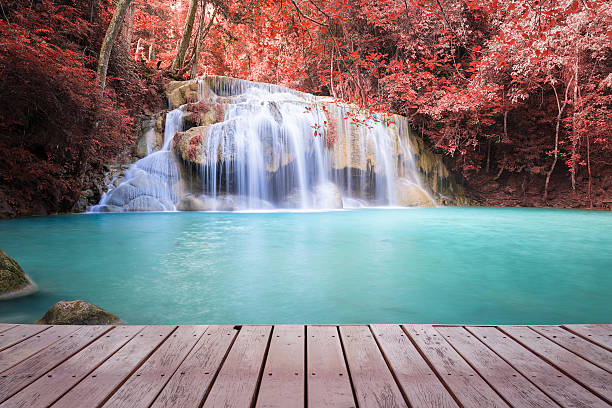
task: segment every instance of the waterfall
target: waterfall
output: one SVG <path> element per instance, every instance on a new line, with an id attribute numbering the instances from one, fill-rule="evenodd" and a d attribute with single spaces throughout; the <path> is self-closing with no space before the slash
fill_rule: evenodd
<path id="1" fill-rule="evenodd" d="M 122 180 L 115 178 L 109 187 L 109 191 L 102 196 L 99 204 L 91 208 L 91 212 L 145 211 L 172 211 L 176 210 L 175 204 L 180 190 L 180 172 L 171 147 L 174 136 L 182 128 L 183 108 L 177 108 L 167 114 L 165 126 L 163 147 L 159 151 L 153 152 L 135 163 L 129 168 Z"/>
<path id="2" fill-rule="evenodd" d="M 407 120 L 401 116 L 359 111 L 357 107 L 326 97 L 318 97 L 279 86 L 212 76 L 206 76 L 172 89 L 182 98 L 181 106 L 166 115 L 163 147 L 132 165 L 116 188 L 112 186 L 92 211 L 111 211 L 238 210 L 284 208 L 307 209 L 325 209 L 378 206 L 436 205 L 423 185 L 414 154 Z M 188 123 L 187 129 L 181 133 L 183 123 Z"/>

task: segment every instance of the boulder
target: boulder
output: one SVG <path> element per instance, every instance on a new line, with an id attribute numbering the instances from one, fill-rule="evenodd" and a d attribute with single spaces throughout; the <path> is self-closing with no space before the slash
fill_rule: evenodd
<path id="1" fill-rule="evenodd" d="M 177 205 L 177 211 L 209 211 L 213 209 L 209 200 L 200 199 L 192 195 L 187 195 L 180 200 Z"/>
<path id="2" fill-rule="evenodd" d="M 149 152 L 149 141 L 147 137 L 147 134 L 143 134 L 138 140 L 136 144 L 135 151 L 135 156 L 139 158 L 143 158 L 146 157 Z"/>
<path id="3" fill-rule="evenodd" d="M 166 88 L 166 94 L 172 109 L 174 109 L 188 102 L 195 102 L 197 99 L 198 89 L 199 87 L 196 79 L 192 80 L 186 81 L 171 81 Z"/>
<path id="4" fill-rule="evenodd" d="M 37 290 L 36 286 L 26 274 L 16 261 L 10 257 L 0 249 L 0 300 L 23 296 L 33 293 Z"/>
<path id="5" fill-rule="evenodd" d="M 99 307 L 82 300 L 75 300 L 73 301 L 61 301 L 52 306 L 36 324 L 65 325 L 103 325 L 122 324 L 123 322 L 115 315 Z"/>
<path id="6" fill-rule="evenodd" d="M 196 126 L 198 127 L 193 127 L 183 132 L 178 132 L 174 138 L 173 142 L 175 151 L 181 158 L 183 160 L 199 166 L 200 165 L 207 160 L 203 155 L 203 145 L 207 136 L 207 126 Z"/>
<path id="7" fill-rule="evenodd" d="M 132 185 L 127 183 L 123 183 L 116 188 L 111 191 L 109 196 L 105 204 L 110 205 L 117 206 L 121 207 L 136 197 L 139 193 L 138 189 Z"/>
<path id="8" fill-rule="evenodd" d="M 415 206 L 420 207 L 434 207 L 435 205 L 432 199 L 420 186 L 405 178 L 399 178 L 396 183 L 395 197 L 397 205 L 409 207 Z"/>
<path id="9" fill-rule="evenodd" d="M 82 213 L 86 211 L 89 204 L 87 197 L 85 197 L 82 193 L 75 202 L 71 210 L 74 213 Z"/>

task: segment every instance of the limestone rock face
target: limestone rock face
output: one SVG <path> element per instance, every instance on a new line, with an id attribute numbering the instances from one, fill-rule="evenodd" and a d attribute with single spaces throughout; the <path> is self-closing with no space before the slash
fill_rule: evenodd
<path id="1" fill-rule="evenodd" d="M 36 285 L 34 284 L 15 260 L 7 255 L 4 251 L 0 250 L 0 300 L 2 300 L 26 295 L 36 291 Z"/>
<path id="2" fill-rule="evenodd" d="M 207 200 L 198 198 L 192 195 L 187 195 L 180 200 L 177 205 L 177 211 L 209 211 L 213 209 L 212 204 Z"/>
<path id="3" fill-rule="evenodd" d="M 435 204 L 425 191 L 421 187 L 406 179 L 401 178 L 396 181 L 396 188 L 395 192 L 396 204 L 403 206 L 434 207 Z"/>
<path id="4" fill-rule="evenodd" d="M 69 325 L 104 325 L 121 324 L 123 323 L 117 316 L 83 300 L 76 300 L 72 301 L 61 301 L 52 306 L 36 324 Z"/>
<path id="5" fill-rule="evenodd" d="M 183 174 L 194 174 L 194 170 L 217 163 L 245 162 L 244 153 L 247 148 L 253 148 L 251 157 L 263 157 L 263 162 L 256 163 L 268 173 L 261 176 L 270 179 L 281 177 L 284 171 L 300 165 L 315 155 L 323 155 L 330 172 L 337 175 L 346 174 L 352 179 L 360 178 L 360 184 L 368 183 L 363 191 L 370 192 L 388 174 L 393 173 L 392 185 L 397 188 L 395 204 L 400 205 L 434 205 L 432 201 L 444 205 L 461 205 L 468 204 L 460 179 L 450 172 L 447 165 L 451 163 L 411 129 L 408 119 L 396 114 L 386 115 L 374 112 L 327 97 L 311 95 L 270 84 L 257 83 L 226 77 L 210 75 L 187 81 L 173 81 L 165 89 L 172 108 L 184 105 L 183 131 L 176 134 L 173 147 L 177 157 L 181 157 Z M 288 194 L 284 204 L 290 207 L 306 199 L 310 202 L 317 202 L 320 198 L 311 185 L 311 191 L 307 193 L 297 191 Z M 244 120 L 245 112 L 251 112 L 258 140 L 249 135 L 249 145 L 245 144 L 243 130 L 252 124 Z M 322 206 L 326 208 L 341 208 L 335 194 L 327 194 Z M 317 147 L 310 139 L 309 132 L 315 133 L 313 138 L 325 137 L 325 148 Z M 312 113 L 323 126 L 313 127 L 303 121 Z M 257 92 L 283 95 L 278 97 L 257 100 Z M 307 136 L 297 142 L 281 135 L 295 135 L 298 131 Z M 406 178 L 420 181 L 414 185 L 401 179 Z M 162 128 L 159 117 L 154 128 Z M 342 182 L 335 178 L 334 182 L 344 188 Z M 227 190 L 228 194 L 245 194 Z M 291 107 L 299 106 L 299 113 Z M 190 207 L 193 201 L 184 205 Z M 367 181 L 377 179 L 376 183 Z"/>
<path id="6" fill-rule="evenodd" d="M 131 211 L 165 211 L 165 207 L 160 200 L 151 196 L 143 195 L 137 197 L 129 202 L 126 207 L 126 210 Z"/>
<path id="7" fill-rule="evenodd" d="M 166 93 L 170 104 L 172 109 L 177 108 L 182 105 L 189 102 L 197 102 L 198 87 L 199 88 L 197 81 L 195 80 L 183 81 L 172 81 L 166 88 Z"/>
<path id="8" fill-rule="evenodd" d="M 203 143 L 207 135 L 206 126 L 196 126 L 198 127 L 193 127 L 183 132 L 178 132 L 174 138 L 173 142 L 175 151 L 184 161 L 199 165 L 202 164 L 203 158 L 202 152 L 203 150 Z"/>

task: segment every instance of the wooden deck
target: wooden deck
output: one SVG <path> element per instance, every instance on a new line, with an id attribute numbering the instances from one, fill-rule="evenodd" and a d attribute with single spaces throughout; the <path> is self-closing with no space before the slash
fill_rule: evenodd
<path id="1" fill-rule="evenodd" d="M 612 325 L 510 326 L 373 325 L 369 326 L 56 326 L 2 324 L 0 328 L 0 407 L 218 407 L 508 407 L 609 407 L 612 402 Z"/>

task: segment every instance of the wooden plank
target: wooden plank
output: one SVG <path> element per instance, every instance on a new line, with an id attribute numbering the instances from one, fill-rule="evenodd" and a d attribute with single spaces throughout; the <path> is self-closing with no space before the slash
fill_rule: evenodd
<path id="1" fill-rule="evenodd" d="M 465 407 L 507 407 L 507 405 L 501 398 L 457 352 L 444 339 L 431 325 L 405 325 L 404 328 L 406 332 L 412 339 L 420 351 L 452 392 L 457 400 Z"/>
<path id="2" fill-rule="evenodd" d="M 14 328 L 18 326 L 17 324 L 0 324 L 0 333 L 4 333 L 4 332 Z"/>
<path id="3" fill-rule="evenodd" d="M 203 407 L 222 407 L 226 408 L 239 407 L 249 407 L 253 403 L 258 383 L 264 363 L 264 359 L 271 331 L 271 326 L 243 326 L 240 331 L 219 373 L 205 402 Z"/>
<path id="4" fill-rule="evenodd" d="M 478 327 L 470 326 L 466 328 L 508 363 L 527 378 L 550 397 L 563 407 L 609 407 L 609 405 L 548 363 L 541 359 L 495 327 Z"/>
<path id="5" fill-rule="evenodd" d="M 491 350 L 470 333 L 462 327 L 436 327 L 437 330 L 480 375 L 513 407 L 558 407 L 556 403 Z"/>
<path id="6" fill-rule="evenodd" d="M 15 408 L 19 407 L 38 408 L 47 407 L 69 390 L 142 330 L 143 326 L 119 326 L 108 332 L 58 366 L 48 372 L 37 380 L 2 404 L 3 408 Z"/>
<path id="7" fill-rule="evenodd" d="M 304 376 L 305 370 L 305 327 L 294 325 L 280 325 L 273 328 L 267 359 L 257 399 L 256 407 L 265 408 L 303 407 L 305 399 L 305 380 Z"/>
<path id="8" fill-rule="evenodd" d="M 612 373 L 612 352 L 605 349 L 582 338 L 574 333 L 557 326 L 529 326 L 534 330 L 544 336 L 556 343 L 578 355 L 605 370 Z"/>
<path id="9" fill-rule="evenodd" d="M 582 337 L 601 346 L 612 352 L 612 324 L 593 324 L 587 325 L 570 324 L 562 326 Z"/>
<path id="10" fill-rule="evenodd" d="M 307 347 L 306 355 L 307 359 L 307 367 L 306 371 L 308 407 L 313 408 L 352 408 L 356 407 L 349 376 L 341 346 L 340 337 L 336 326 L 308 326 L 306 331 Z"/>
<path id="11" fill-rule="evenodd" d="M 83 326 L 71 334 L 62 338 L 47 348 L 5 371 L 0 376 L 0 402 L 4 401 L 28 385 L 35 381 L 40 377 L 88 345 L 109 330 L 114 326 Z"/>
<path id="12" fill-rule="evenodd" d="M 66 325 L 62 326 L 53 326 L 44 331 L 33 336 L 1 352 L 0 353 L 0 373 L 28 358 L 61 339 L 62 338 L 69 335 L 77 330 L 80 326 L 71 326 Z"/>
<path id="13" fill-rule="evenodd" d="M 372 330 L 379 345 L 391 369 L 410 405 L 416 407 L 454 407 L 458 406 L 448 391 L 403 331 L 399 325 L 371 325 Z"/>
<path id="14" fill-rule="evenodd" d="M 231 326 L 210 326 L 179 367 L 152 406 L 153 408 L 190 407 L 199 407 L 209 390 L 216 375 L 238 332 Z"/>
<path id="15" fill-rule="evenodd" d="M 54 404 L 53 408 L 72 408 L 80 406 L 87 407 L 98 407 L 118 388 L 120 384 L 134 372 L 172 332 L 178 326 L 147 326 L 124 346 Z"/>
<path id="16" fill-rule="evenodd" d="M 360 407 L 383 407 L 388 408 L 407 407 L 403 396 L 392 375 L 368 326 L 340 326 L 340 332 L 345 354 L 353 385 L 357 402 Z"/>
<path id="17" fill-rule="evenodd" d="M 4 350 L 28 338 L 49 328 L 51 326 L 45 325 L 20 325 L 10 330 L 5 333 L 0 333 L 0 351 Z"/>
<path id="18" fill-rule="evenodd" d="M 501 326 L 502 330 L 524 346 L 558 368 L 566 374 L 610 403 L 612 403 L 612 374 L 592 364 L 580 357 L 525 326 Z"/>
<path id="19" fill-rule="evenodd" d="M 124 407 L 128 408 L 149 407 L 182 362 L 206 330 L 208 326 L 180 326 L 167 339 L 149 358 L 110 398 L 103 406 L 108 407 Z"/>

